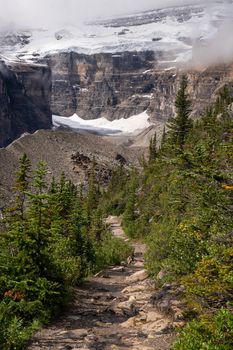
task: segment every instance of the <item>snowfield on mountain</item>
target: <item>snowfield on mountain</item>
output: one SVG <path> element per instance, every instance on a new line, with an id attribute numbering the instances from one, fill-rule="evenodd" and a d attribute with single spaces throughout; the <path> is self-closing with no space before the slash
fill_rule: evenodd
<path id="1" fill-rule="evenodd" d="M 0 43 L 1 41 L 0 53 L 5 55 L 31 61 L 38 60 L 38 58 L 54 52 L 67 51 L 71 51 L 88 54 L 101 53 L 103 52 L 116 54 L 127 51 L 137 51 L 154 50 L 158 55 L 158 60 L 164 65 L 169 67 L 172 63 L 181 63 L 191 60 L 194 52 L 205 46 L 215 36 L 225 20 L 233 21 L 233 10 L 232 1 L 212 1 L 207 5 L 193 5 L 152 10 L 112 19 L 106 20 L 91 21 L 88 23 L 73 25 L 65 23 L 64 28 L 60 27 L 42 28 L 23 28 L 22 30 L 12 31 L 6 30 L 0 34 Z"/>
<path id="2" fill-rule="evenodd" d="M 148 120 L 149 116 L 145 110 L 144 112 L 126 119 L 122 118 L 118 120 L 110 121 L 105 118 L 100 118 L 92 120 L 85 120 L 79 117 L 75 114 L 67 119 L 67 117 L 53 116 L 53 122 L 54 126 L 66 126 L 75 129 L 90 131 L 98 133 L 104 135 L 119 134 L 123 133 L 128 134 L 136 132 L 146 128 L 152 124 Z"/>

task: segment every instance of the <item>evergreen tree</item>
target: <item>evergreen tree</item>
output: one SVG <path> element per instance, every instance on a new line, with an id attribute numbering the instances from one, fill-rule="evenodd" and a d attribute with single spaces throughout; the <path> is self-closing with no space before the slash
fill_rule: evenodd
<path id="1" fill-rule="evenodd" d="M 161 145 L 163 145 L 165 143 L 166 139 L 166 130 L 164 126 L 161 140 Z"/>
<path id="2" fill-rule="evenodd" d="M 169 135 L 172 145 L 173 146 L 177 146 L 179 151 L 183 152 L 185 143 L 189 132 L 192 126 L 192 122 L 189 118 L 191 111 L 191 102 L 188 97 L 188 95 L 186 91 L 188 82 L 186 76 L 182 76 L 179 90 L 176 99 L 175 103 L 176 111 L 176 116 L 171 118 L 168 122 Z"/>
<path id="3" fill-rule="evenodd" d="M 16 193 L 15 208 L 11 208 L 20 216 L 22 220 L 24 216 L 26 193 L 27 189 L 28 191 L 30 178 L 31 163 L 27 155 L 24 153 L 22 157 L 19 160 L 19 168 L 17 172 L 16 173 L 16 178 L 15 183 L 14 190 Z"/>
<path id="4" fill-rule="evenodd" d="M 215 103 L 214 110 L 216 116 L 219 114 L 227 114 L 227 108 L 233 101 L 232 93 L 230 92 L 229 87 L 225 86 L 218 92 L 218 96 Z"/>
<path id="5" fill-rule="evenodd" d="M 49 242 L 49 231 L 48 222 L 50 219 L 48 216 L 48 199 L 46 177 L 46 165 L 44 162 L 40 162 L 35 172 L 33 183 L 33 192 L 28 193 L 29 197 L 29 205 L 27 219 L 27 228 L 28 254 L 30 257 L 31 266 L 37 267 L 39 277 L 47 275 L 48 266 L 48 262 L 47 249 Z"/>
<path id="6" fill-rule="evenodd" d="M 92 216 L 92 224 L 90 230 L 91 234 L 96 241 L 99 242 L 100 242 L 102 238 L 102 234 L 105 230 L 105 228 L 102 217 L 102 213 L 100 209 L 101 208 L 99 208 L 95 210 Z"/>
<path id="7" fill-rule="evenodd" d="M 137 179 L 138 175 L 135 169 L 132 173 L 131 178 L 128 184 L 127 189 L 127 201 L 125 207 L 125 209 L 123 215 L 123 225 L 126 232 L 129 236 L 134 237 L 135 235 L 135 221 L 137 216 L 136 213 L 136 201 L 137 197 L 136 195 L 136 191 L 138 184 L 138 183 Z"/>
<path id="8" fill-rule="evenodd" d="M 155 132 L 153 137 L 151 138 L 149 146 L 149 162 L 153 162 L 157 157 L 157 137 L 156 132 Z"/>
<path id="9" fill-rule="evenodd" d="M 96 164 L 94 160 L 93 159 L 93 163 L 92 167 L 88 180 L 88 191 L 87 196 L 85 200 L 85 209 L 87 221 L 90 225 L 92 213 L 97 207 L 98 200 L 100 196 L 100 190 L 98 184 L 96 180 L 95 171 L 95 166 Z"/>

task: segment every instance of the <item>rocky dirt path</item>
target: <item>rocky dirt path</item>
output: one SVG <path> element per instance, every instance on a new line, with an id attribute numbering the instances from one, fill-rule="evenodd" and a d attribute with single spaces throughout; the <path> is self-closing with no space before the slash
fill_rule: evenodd
<path id="1" fill-rule="evenodd" d="M 43 329 L 34 336 L 28 350 L 116 350 L 168 350 L 175 336 L 174 327 L 174 320 L 161 311 L 159 309 L 154 301 L 154 290 L 152 281 L 150 280 L 144 267 L 143 255 L 145 251 L 145 245 L 137 243 L 133 244 L 134 250 L 134 254 L 133 259 L 129 258 L 127 263 L 121 265 L 116 267 L 111 267 L 99 273 L 88 281 L 81 287 L 75 289 L 75 295 L 73 303 L 67 312 L 53 324 Z M 119 218 L 115 217 L 109 217 L 108 222 L 114 235 L 126 240 L 124 233 L 121 227 Z"/>

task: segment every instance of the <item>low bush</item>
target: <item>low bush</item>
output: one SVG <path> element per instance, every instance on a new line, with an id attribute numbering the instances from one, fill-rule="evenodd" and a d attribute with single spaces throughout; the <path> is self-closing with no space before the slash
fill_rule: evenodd
<path id="1" fill-rule="evenodd" d="M 189 323 L 181 333 L 180 336 L 174 345 L 172 350 L 231 350 L 233 347 L 233 315 L 230 311 L 225 309 L 221 309 L 214 317 L 204 317 L 200 320 L 196 320 Z"/>

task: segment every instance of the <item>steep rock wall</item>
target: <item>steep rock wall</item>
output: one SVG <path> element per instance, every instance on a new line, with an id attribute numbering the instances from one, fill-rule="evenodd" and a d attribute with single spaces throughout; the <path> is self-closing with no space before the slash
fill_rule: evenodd
<path id="1" fill-rule="evenodd" d="M 192 115 L 195 117 L 199 117 L 207 107 L 209 105 L 214 102 L 220 89 L 225 85 L 229 85 L 233 89 L 233 64 L 227 65 L 219 65 L 200 70 L 193 70 L 185 71 L 172 69 L 167 71 L 159 71 L 155 70 L 153 74 L 154 76 L 154 91 L 148 111 L 152 120 L 160 120 L 165 121 L 176 112 L 174 107 L 176 95 L 178 91 L 181 76 L 185 73 L 188 78 L 188 90 L 189 96 L 192 102 Z"/>
<path id="2" fill-rule="evenodd" d="M 52 100 L 51 109 L 54 114 L 65 116 L 69 116 L 76 112 L 81 117 L 85 119 L 93 119 L 101 117 L 105 117 L 111 120 L 122 118 L 126 118 L 132 115 L 137 114 L 147 109 L 150 103 L 150 95 L 153 90 L 153 77 L 147 74 L 148 71 L 154 68 L 155 62 L 154 53 L 149 51 L 143 52 L 126 52 L 118 54 L 102 54 L 88 55 L 73 53 L 60 53 L 47 57 L 47 61 L 52 71 Z"/>
<path id="3" fill-rule="evenodd" d="M 10 63 L 10 65 L 1 60 L 0 63 L 0 148 L 5 146 L 25 132 L 33 132 L 39 129 L 49 129 L 52 125 L 52 121 L 50 108 L 51 90 L 51 73 L 48 67 L 40 65 L 32 65 L 17 63 Z"/>
<path id="4" fill-rule="evenodd" d="M 85 55 L 72 52 L 50 55 L 46 59 L 52 71 L 52 101 L 51 108 L 54 115 L 70 116 L 75 113 L 85 119 L 93 119 L 101 117 L 105 117 L 110 120 L 129 117 L 148 109 L 151 119 L 165 122 L 174 112 L 174 103 L 183 70 L 174 69 L 158 69 L 156 53 L 149 51 L 143 52 L 127 52 L 116 54 L 105 53 L 93 55 Z M 224 84 L 233 82 L 233 65 L 220 65 L 211 68 L 195 70 L 185 70 L 189 80 L 189 91 L 193 104 L 193 115 L 197 116 L 215 99 L 217 90 Z"/>

